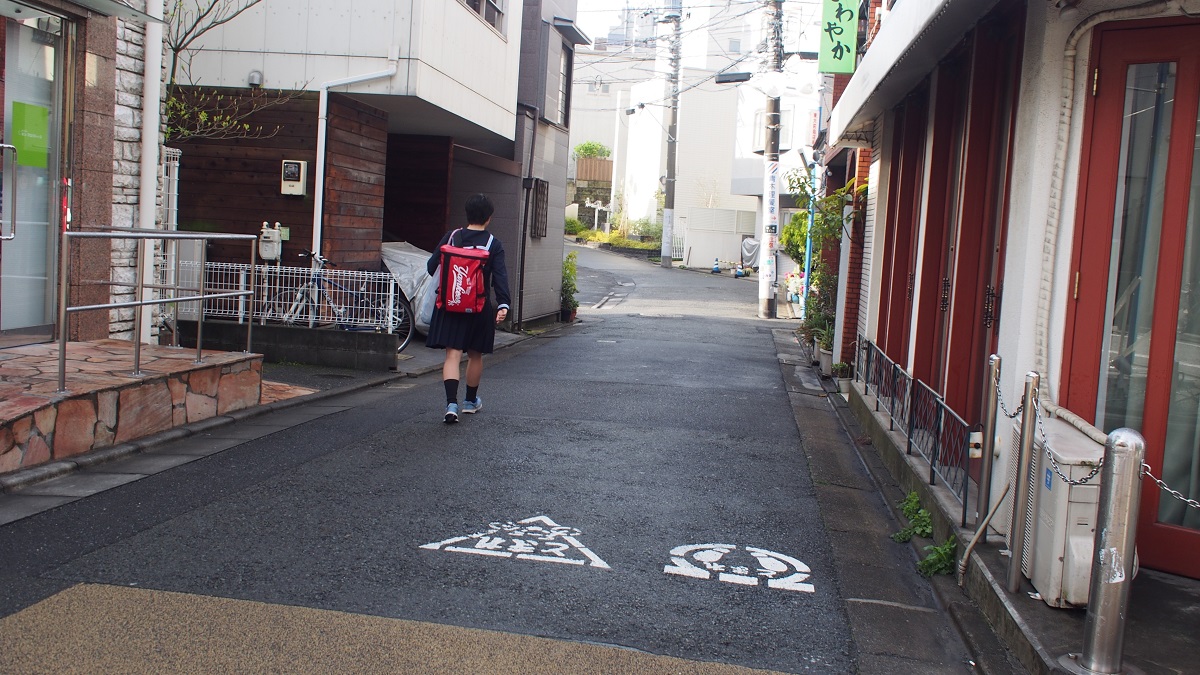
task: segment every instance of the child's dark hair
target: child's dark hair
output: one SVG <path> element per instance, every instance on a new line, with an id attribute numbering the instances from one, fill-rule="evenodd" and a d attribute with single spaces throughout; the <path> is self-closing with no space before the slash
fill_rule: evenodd
<path id="1" fill-rule="evenodd" d="M 468 224 L 482 224 L 487 222 L 494 212 L 494 208 L 490 200 L 484 194 L 474 194 L 466 199 L 465 206 L 465 210 Z"/>

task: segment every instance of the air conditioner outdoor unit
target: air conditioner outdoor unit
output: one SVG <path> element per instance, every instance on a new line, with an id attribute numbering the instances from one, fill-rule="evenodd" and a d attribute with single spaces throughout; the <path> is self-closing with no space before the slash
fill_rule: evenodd
<path id="1" fill-rule="evenodd" d="M 1071 485 L 1058 478 L 1047 456 L 1041 433 L 1036 433 L 1030 474 L 1021 478 L 1029 484 L 1029 494 L 1022 571 L 1046 603 L 1053 607 L 1084 607 L 1088 600 L 1099 492 L 1099 475 L 1084 485 Z M 1102 460 L 1104 447 L 1067 423 L 1055 418 L 1044 418 L 1044 426 L 1051 453 L 1063 474 L 1073 480 L 1085 479 Z M 1020 421 L 1013 426 L 1007 473 L 1011 485 L 1015 485 L 1021 436 Z M 1011 547 L 1012 528 L 1005 528 L 1007 537 Z M 1012 513 L 1010 508 L 1001 508 L 1005 512 Z"/>

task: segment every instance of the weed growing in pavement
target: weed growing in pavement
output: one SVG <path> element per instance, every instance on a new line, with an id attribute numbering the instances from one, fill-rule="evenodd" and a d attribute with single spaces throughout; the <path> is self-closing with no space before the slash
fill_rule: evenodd
<path id="1" fill-rule="evenodd" d="M 932 536 L 932 529 L 931 514 L 925 509 L 921 507 L 918 494 L 914 491 L 909 493 L 899 504 L 903 514 L 909 521 L 909 525 L 890 537 L 895 541 L 901 543 L 908 542 L 915 536 L 927 538 Z"/>
<path id="2" fill-rule="evenodd" d="M 931 545 L 924 548 L 929 554 L 917 564 L 918 571 L 928 578 L 938 574 L 949 574 L 955 569 L 957 540 L 951 537 L 940 545 Z"/>

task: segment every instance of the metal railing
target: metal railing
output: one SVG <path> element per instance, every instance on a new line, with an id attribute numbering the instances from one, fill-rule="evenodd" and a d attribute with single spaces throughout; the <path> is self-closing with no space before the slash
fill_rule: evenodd
<path id="1" fill-rule="evenodd" d="M 158 230 L 109 228 L 102 231 L 64 231 L 60 264 L 58 319 L 59 343 L 58 366 L 58 393 L 65 392 L 66 351 L 69 314 L 90 311 L 133 308 L 135 313 L 132 339 L 134 346 L 132 375 L 140 377 L 142 307 L 185 302 L 203 302 L 227 298 L 253 299 L 254 282 L 247 289 L 210 293 L 202 280 L 193 287 L 180 285 L 178 274 L 175 283 L 145 283 L 146 242 L 154 240 L 170 241 L 197 240 L 205 243 L 215 240 L 245 241 L 250 244 L 250 267 L 254 269 L 257 252 L 257 235 L 238 234 L 162 231 Z M 134 301 L 72 306 L 68 304 L 68 292 L 70 288 L 70 256 L 71 242 L 77 239 L 137 240 L 135 279 L 133 284 L 108 280 L 84 280 L 85 284 L 127 288 L 134 287 Z M 196 363 L 202 363 L 203 315 L 201 312 L 196 335 Z M 167 297 L 145 298 L 147 289 L 173 293 Z M 246 351 L 251 351 L 252 322 L 247 322 Z M 201 266 L 205 255 L 205 246 L 200 245 Z"/>
<path id="2" fill-rule="evenodd" d="M 295 297 L 297 290 L 309 284 L 314 273 L 311 267 L 292 267 L 214 262 L 206 262 L 204 267 L 204 288 L 230 294 L 205 304 L 204 317 L 230 319 L 238 322 L 276 320 L 287 312 Z M 395 277 L 388 272 L 374 272 L 325 268 L 318 272 L 324 283 L 319 283 L 318 295 L 326 294 L 318 304 L 319 312 L 311 315 L 311 321 L 318 325 L 335 323 L 340 326 L 368 328 L 394 332 L 397 326 L 379 326 L 380 314 L 353 310 L 362 307 L 391 307 L 396 296 L 403 296 Z M 198 261 L 181 262 L 180 277 L 195 284 L 200 266 Z M 179 307 L 180 318 L 194 320 L 196 312 L 195 302 Z M 255 301 L 248 302 L 246 293 L 254 283 Z M 344 310 L 339 314 L 333 305 Z"/>
<path id="3" fill-rule="evenodd" d="M 955 412 L 947 406 L 942 398 L 922 381 L 917 380 L 913 383 L 911 429 L 908 438 L 910 451 L 915 448 L 930 464 L 929 484 L 933 486 L 940 477 L 962 505 L 960 523 L 965 527 L 967 523 L 969 476 L 969 444 L 972 428 Z"/>
<path id="4" fill-rule="evenodd" d="M 933 486 L 940 478 L 961 506 L 961 520 L 963 527 L 967 523 L 970 483 L 969 467 L 970 433 L 975 429 L 945 403 L 944 399 L 923 382 L 914 378 L 890 358 L 874 343 L 860 335 L 855 378 L 863 382 L 865 395 L 875 395 L 875 410 L 887 412 L 889 417 L 889 430 L 899 431 L 906 437 L 908 454 L 918 453 L 930 465 L 929 482 Z"/>

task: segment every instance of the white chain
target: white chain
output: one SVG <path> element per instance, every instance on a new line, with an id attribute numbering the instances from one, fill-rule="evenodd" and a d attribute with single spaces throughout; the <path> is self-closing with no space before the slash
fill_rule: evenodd
<path id="1" fill-rule="evenodd" d="M 1150 478 L 1158 485 L 1160 489 L 1177 499 L 1181 501 L 1188 507 L 1200 509 L 1200 501 L 1187 498 L 1180 492 L 1171 488 L 1162 480 L 1157 477 L 1153 474 L 1149 465 L 1143 462 L 1142 467 L 1142 473 Z"/>
<path id="2" fill-rule="evenodd" d="M 1008 412 L 998 381 L 995 384 L 995 388 L 999 405 L 1003 414 L 1010 419 L 1014 419 L 1021 414 L 1024 408 L 1024 400 L 1013 413 Z"/>

